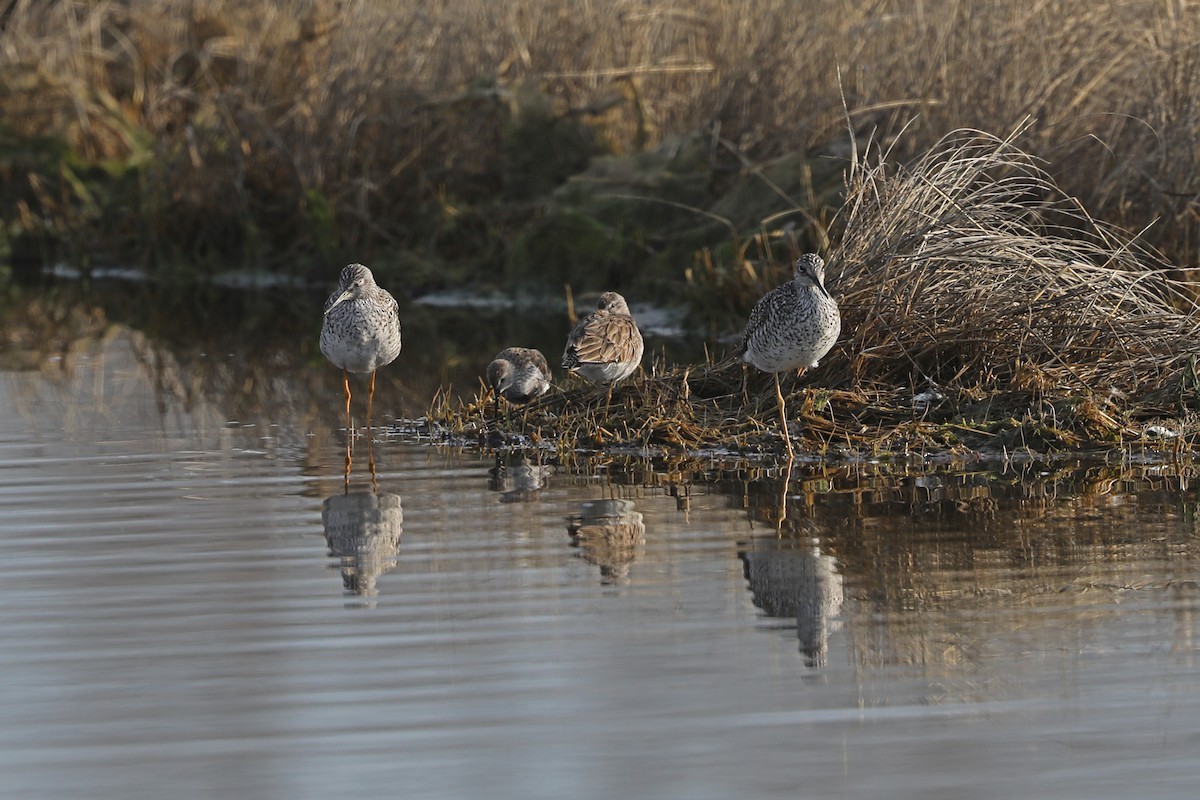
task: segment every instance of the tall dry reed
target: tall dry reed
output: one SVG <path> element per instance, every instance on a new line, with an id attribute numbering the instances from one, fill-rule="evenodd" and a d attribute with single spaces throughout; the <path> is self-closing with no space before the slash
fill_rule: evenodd
<path id="1" fill-rule="evenodd" d="M 1200 152 L 1200 16 L 1171 0 L 1059 0 L 1031 5 L 1021 0 L 851 0 L 799 3 L 788 0 L 701 0 L 685 5 L 659 0 L 486 2 L 482 0 L 272 2 L 268 0 L 17 0 L 4 17 L 0 43 L 0 163 L 9 181 L 0 194 L 5 217 L 25 228 L 121 255 L 229 257 L 245 250 L 278 261 L 353 252 L 404 260 L 478 258 L 493 252 L 536 209 L 496 209 L 520 175 L 506 168 L 522 145 L 519 117 L 535 106 L 554 119 L 595 129 L 598 148 L 628 154 L 697 131 L 711 138 L 714 193 L 755 165 L 783 153 L 814 150 L 844 158 L 846 114 L 858 135 L 890 142 L 906 127 L 891 154 L 898 163 L 919 156 L 955 128 L 1008 132 L 1029 117 L 1019 143 L 1061 187 L 1101 219 L 1141 231 L 1184 269 L 1197 260 L 1195 170 Z M 93 171 L 129 171 L 128 183 L 113 190 Z M 21 143 L 46 136 L 68 149 L 33 150 Z"/>
<path id="2" fill-rule="evenodd" d="M 955 132 L 910 166 L 893 167 L 879 154 L 850 171 L 848 201 L 837 221 L 842 233 L 830 273 L 841 294 L 846 336 L 839 344 L 836 368 L 852 385 L 908 385 L 921 389 L 931 383 L 1006 390 L 1023 389 L 1053 394 L 1140 395 L 1163 387 L 1195 353 L 1200 327 L 1186 289 L 1168 276 L 1156 255 L 1135 240 L 1092 219 L 1078 203 L 1061 192 L 1040 162 L 1016 146 L 1023 129 L 1004 139 L 971 131 Z"/>

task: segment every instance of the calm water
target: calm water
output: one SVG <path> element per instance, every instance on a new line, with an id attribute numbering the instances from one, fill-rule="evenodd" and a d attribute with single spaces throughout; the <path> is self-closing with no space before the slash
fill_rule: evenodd
<path id="1" fill-rule="evenodd" d="M 632 797 L 1057 798 L 1193 797 L 1200 764 L 1199 549 L 1194 478 L 1167 467 L 965 465 L 923 469 L 864 464 L 796 467 L 791 474 L 729 462 L 597 462 L 575 473 L 533 457 L 456 453 L 382 435 L 375 443 L 376 484 L 370 478 L 365 441 L 358 441 L 349 494 L 344 490 L 337 375 L 306 351 L 291 361 L 254 343 L 164 347 L 125 327 L 85 318 L 69 323 L 74 333 L 15 334 L 34 323 L 9 317 L 0 379 L 0 796 L 12 797 L 160 798 L 165 797 L 322 798 L 337 796 L 580 798 Z M 420 395 L 394 368 L 376 412 Z"/>

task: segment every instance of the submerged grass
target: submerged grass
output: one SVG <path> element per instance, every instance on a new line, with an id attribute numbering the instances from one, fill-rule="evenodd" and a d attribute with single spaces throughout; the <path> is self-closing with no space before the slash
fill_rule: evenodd
<path id="1" fill-rule="evenodd" d="M 800 459 L 829 460 L 910 456 L 971 457 L 980 453 L 1044 455 L 1119 452 L 1118 460 L 1141 458 L 1152 450 L 1158 458 L 1193 458 L 1193 444 L 1200 430 L 1192 414 L 1177 418 L 1158 404 L 1064 395 L 1051 399 L 1017 391 L 948 390 L 930 404 L 902 390 L 852 390 L 805 387 L 786 389 L 791 437 Z M 782 458 L 785 454 L 772 382 L 751 376 L 745 393 L 741 392 L 741 367 L 710 364 L 675 368 L 615 389 L 609 403 L 603 390 L 575 387 L 551 394 L 527 408 L 493 414 L 491 400 L 484 392 L 457 404 L 440 395 L 427 412 L 422 431 L 441 441 L 491 448 L 537 447 L 554 451 L 566 463 L 579 451 L 633 452 L 656 455 L 683 454 Z"/>

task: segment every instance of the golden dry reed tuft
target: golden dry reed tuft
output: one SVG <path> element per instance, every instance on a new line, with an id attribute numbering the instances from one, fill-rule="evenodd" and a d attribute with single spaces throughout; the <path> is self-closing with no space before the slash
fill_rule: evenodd
<path id="1" fill-rule="evenodd" d="M 497 245 L 485 233 L 505 218 L 487 206 L 497 196 L 518 196 L 516 166 L 538 164 L 508 135 L 525 114 L 594 130 L 597 151 L 629 155 L 698 134 L 712 142 L 711 186 L 720 186 L 782 154 L 798 152 L 847 159 L 847 131 L 885 143 L 892 163 L 906 163 L 958 128 L 1005 132 L 1030 119 L 1017 143 L 1097 218 L 1144 234 L 1187 277 L 1200 256 L 1194 229 L 1199 197 L 1187 178 L 1199 172 L 1200 18 L 1182 3 L 1142 0 L 1117 3 L 938 0 L 916 4 L 904 0 L 809 2 L 786 0 L 618 0 L 614 2 L 443 0 L 428 2 L 180 0 L 88 2 L 17 0 L 0 17 L 0 165 L 8 185 L 0 193 L 4 216 L 24 229 L 76 248 L 107 249 L 119 257 L 218 256 L 248 250 L 286 260 L 299 255 L 388 252 L 425 247 L 443 258 L 484 255 Z M 131 170 L 137 177 L 113 188 L 92 172 Z M 781 210 L 802 199 L 781 197 Z"/>
<path id="2" fill-rule="evenodd" d="M 1182 434 L 1200 401 L 1195 366 L 1200 320 L 1184 289 L 1159 268 L 1152 252 L 1094 220 L 1059 190 L 1037 161 L 1014 145 L 1022 130 L 1005 139 L 969 130 L 955 132 L 907 167 L 893 167 L 874 149 L 853 162 L 847 178 L 847 202 L 835 220 L 829 286 L 841 305 L 843 336 L 818 367 L 788 385 L 790 421 L 809 455 L 856 454 L 936 449 L 980 448 L 1037 450 L 1110 446 L 1116 442 Z M 728 357 L 698 365 L 660 365 L 614 394 L 612 404 L 582 388 L 553 394 L 531 408 L 523 431 L 560 449 L 630 447 L 667 450 L 778 451 L 780 439 L 769 380 Z M 494 429 L 480 397 L 460 410 L 444 407 L 435 422 L 471 418 L 476 431 Z M 1169 429 L 1155 423 L 1164 416 L 1175 420 Z"/>

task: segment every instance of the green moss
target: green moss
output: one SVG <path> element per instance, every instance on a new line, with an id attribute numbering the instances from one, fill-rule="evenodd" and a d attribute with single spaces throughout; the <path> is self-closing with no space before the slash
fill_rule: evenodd
<path id="1" fill-rule="evenodd" d="M 304 210 L 310 222 L 308 234 L 318 254 L 322 261 L 332 261 L 340 246 L 340 237 L 333 206 L 319 189 L 310 189 L 305 192 Z"/>
<path id="2" fill-rule="evenodd" d="M 535 89 L 523 88 L 517 91 L 517 110 L 504 127 L 500 150 L 504 195 L 507 200 L 529 200 L 543 197 L 551 193 L 569 177 L 583 171 L 592 157 L 601 153 L 602 149 L 592 129 L 574 117 L 558 115 L 550 100 Z"/>
<path id="3" fill-rule="evenodd" d="M 621 284 L 628 279 L 637 248 L 631 232 L 605 222 L 578 209 L 564 208 L 550 213 L 530 226 L 517 240 L 509 251 L 504 268 L 509 281 L 524 282 L 536 281 L 559 286 L 569 282 L 578 289 L 592 289 Z"/>

